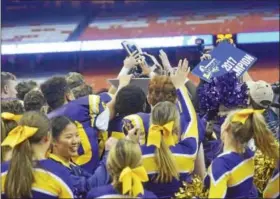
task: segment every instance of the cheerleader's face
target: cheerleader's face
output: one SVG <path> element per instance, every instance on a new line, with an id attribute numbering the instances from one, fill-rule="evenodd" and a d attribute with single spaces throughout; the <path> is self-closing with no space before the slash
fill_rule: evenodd
<path id="1" fill-rule="evenodd" d="M 78 150 L 80 143 L 80 139 L 77 128 L 73 123 L 69 123 L 65 128 L 60 135 L 57 140 L 55 140 L 53 145 L 55 149 L 55 151 L 58 155 L 67 159 L 69 159 L 78 155 Z"/>

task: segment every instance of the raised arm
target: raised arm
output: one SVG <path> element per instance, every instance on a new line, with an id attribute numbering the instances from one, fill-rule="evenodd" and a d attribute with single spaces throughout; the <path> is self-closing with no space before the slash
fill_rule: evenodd
<path id="1" fill-rule="evenodd" d="M 169 61 L 167 54 L 161 49 L 159 52 L 160 52 L 159 56 L 161 60 L 164 70 L 168 71 L 169 72 L 173 71 L 172 70 L 172 67 Z"/>
<path id="2" fill-rule="evenodd" d="M 188 91 L 193 104 L 196 104 L 197 97 L 196 96 L 197 89 L 196 85 L 191 81 L 192 80 L 186 79 L 185 83 L 185 87 L 186 87 Z"/>
<path id="3" fill-rule="evenodd" d="M 177 93 L 178 99 L 181 105 L 182 112 L 185 119 L 188 124 L 186 128 L 187 129 L 182 129 L 182 132 L 181 139 L 186 139 L 184 138 L 192 137 L 196 139 L 197 142 L 198 140 L 198 128 L 196 111 L 195 110 L 191 100 L 188 94 L 187 88 L 185 86 L 185 81 L 190 69 L 188 66 L 188 61 L 185 59 L 184 61 L 180 60 L 178 69 L 175 74 L 171 76 L 171 79 L 177 91 Z"/>
<path id="4" fill-rule="evenodd" d="M 132 76 L 130 75 L 124 75 L 119 77 L 119 85 L 117 93 L 113 96 L 111 100 L 106 106 L 103 112 L 98 115 L 96 119 L 96 126 L 99 130 L 106 131 L 107 131 L 109 123 L 109 121 L 113 119 L 115 116 L 115 103 L 116 99 L 115 99 L 117 94 L 120 89 L 126 86 L 130 83 Z"/>
<path id="5" fill-rule="evenodd" d="M 198 127 L 197 116 L 193 105 L 187 90 L 185 86 L 185 81 L 190 69 L 188 66 L 188 62 L 186 59 L 182 62 L 180 59 L 178 68 L 175 74 L 171 75 L 171 79 L 177 91 L 178 99 L 181 105 L 182 112 L 181 115 L 187 124 L 184 128 L 186 129 L 181 129 L 182 134 L 181 135 L 181 140 L 179 143 L 184 151 L 185 154 L 188 155 L 189 163 L 188 163 L 190 167 L 188 172 L 193 172 L 195 164 L 199 169 L 199 174 L 202 178 L 204 172 L 202 168 L 206 167 L 205 166 L 204 160 L 204 156 L 203 151 L 198 154 L 198 149 L 199 147 L 198 142 L 198 138 L 199 134 L 198 131 Z M 198 161 L 194 162 L 196 158 Z"/>
<path id="6" fill-rule="evenodd" d="M 107 105 L 107 106 L 110 111 L 110 120 L 114 118 L 115 116 L 115 101 L 116 96 L 120 89 L 121 89 L 129 84 L 131 80 L 132 76 L 133 75 L 123 75 L 119 77 L 119 84 L 118 89 L 116 93 L 112 98 L 112 99 Z"/>
<path id="7" fill-rule="evenodd" d="M 188 124 L 186 128 L 187 129 L 182 129 L 182 132 L 181 139 L 186 139 L 184 138 L 192 137 L 196 139 L 198 139 L 198 133 L 197 116 L 191 100 L 188 94 L 187 90 L 185 86 L 179 86 L 181 87 L 177 88 L 177 93 L 178 99 L 181 105 L 183 115 L 185 119 L 185 120 Z"/>
<path id="8" fill-rule="evenodd" d="M 118 75 L 118 78 L 122 77 L 120 76 L 128 75 L 129 71 L 133 68 L 137 66 L 136 65 L 140 62 L 141 57 L 137 51 L 136 51 L 130 55 L 131 56 L 125 58 L 123 62 L 123 66 L 121 70 Z M 109 89 L 108 93 L 113 94 L 113 95 L 116 94 L 117 90 L 118 89 L 113 86 L 112 85 Z"/>

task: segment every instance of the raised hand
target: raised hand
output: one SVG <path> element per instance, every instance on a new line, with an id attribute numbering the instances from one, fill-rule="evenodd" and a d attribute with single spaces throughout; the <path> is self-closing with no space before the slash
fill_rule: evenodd
<path id="1" fill-rule="evenodd" d="M 141 61 L 143 62 L 140 62 L 140 66 L 142 70 L 142 75 L 144 75 L 149 76 L 152 71 L 150 67 L 149 68 L 145 61 Z"/>
<path id="2" fill-rule="evenodd" d="M 135 142 L 139 143 L 140 135 L 141 132 L 139 128 L 135 127 L 131 128 L 133 129 L 128 130 L 128 134 L 127 134 L 126 138 Z"/>
<path id="3" fill-rule="evenodd" d="M 143 54 L 151 58 L 154 63 L 156 67 L 158 67 L 162 69 L 163 67 L 161 65 L 153 55 L 146 53 L 148 52 L 143 52 Z"/>
<path id="4" fill-rule="evenodd" d="M 173 83 L 173 85 L 177 88 L 178 88 L 184 85 L 186 80 L 188 77 L 190 70 L 189 64 L 187 59 L 182 60 L 184 61 L 180 60 L 179 61 L 177 71 L 176 70 L 175 74 L 171 74 L 171 79 Z"/>
<path id="5" fill-rule="evenodd" d="M 133 126 L 131 122 L 128 122 L 124 121 L 123 128 L 123 133 L 128 134 L 128 130 L 129 132 L 132 128 L 133 130 Z"/>
<path id="6" fill-rule="evenodd" d="M 133 68 L 143 60 L 143 57 L 138 53 L 137 52 L 139 51 L 134 51 L 136 52 L 133 52 L 130 56 L 125 58 L 124 63 L 123 61 L 124 67 L 131 69 L 129 68 Z"/>
<path id="7" fill-rule="evenodd" d="M 172 67 L 169 61 L 167 54 L 161 49 L 159 52 L 160 52 L 159 56 L 162 62 L 164 70 L 171 72 L 172 71 Z"/>

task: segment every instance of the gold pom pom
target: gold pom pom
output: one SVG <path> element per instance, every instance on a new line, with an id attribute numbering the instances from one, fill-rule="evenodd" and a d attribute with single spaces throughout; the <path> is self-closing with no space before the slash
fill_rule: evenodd
<path id="1" fill-rule="evenodd" d="M 257 150 L 255 154 L 254 160 L 255 164 L 254 181 L 254 183 L 258 189 L 259 192 L 262 193 L 266 186 L 269 180 L 270 179 L 275 168 L 275 160 L 272 159 L 264 155 L 258 150 Z"/>
<path id="2" fill-rule="evenodd" d="M 204 186 L 203 182 L 199 176 L 194 175 L 191 182 L 190 183 L 184 182 L 183 183 L 183 187 L 180 188 L 178 193 L 175 194 L 175 198 L 174 196 L 173 199 L 182 199 L 182 198 L 186 199 L 190 199 L 194 197 L 203 198 L 207 198 L 208 196 L 208 190 L 204 190 Z"/>

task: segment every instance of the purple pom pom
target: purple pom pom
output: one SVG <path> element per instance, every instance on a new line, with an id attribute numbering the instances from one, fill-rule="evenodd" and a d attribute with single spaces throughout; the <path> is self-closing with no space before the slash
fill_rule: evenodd
<path id="1" fill-rule="evenodd" d="M 231 72 L 221 76 L 213 78 L 210 83 L 206 82 L 198 88 L 199 106 L 200 110 L 202 114 L 208 114 L 211 112 L 212 117 L 217 115 L 220 105 L 224 105 L 227 108 L 231 108 L 246 107 L 248 100 L 248 88 L 245 83 L 241 83 L 237 77 L 235 72 Z"/>

